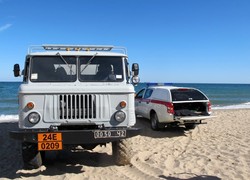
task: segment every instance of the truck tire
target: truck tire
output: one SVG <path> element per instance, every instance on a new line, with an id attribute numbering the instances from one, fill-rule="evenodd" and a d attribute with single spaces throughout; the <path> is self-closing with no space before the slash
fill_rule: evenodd
<path id="1" fill-rule="evenodd" d="M 118 141 L 112 142 L 112 152 L 114 160 L 116 164 L 121 166 L 130 164 L 131 159 L 132 155 L 132 150 L 130 144 L 129 139 L 123 139 Z"/>
<path id="2" fill-rule="evenodd" d="M 24 142 L 22 144 L 22 156 L 25 170 L 26 169 L 34 169 L 39 168 L 42 164 L 42 158 L 40 153 L 37 149 L 37 144 Z"/>

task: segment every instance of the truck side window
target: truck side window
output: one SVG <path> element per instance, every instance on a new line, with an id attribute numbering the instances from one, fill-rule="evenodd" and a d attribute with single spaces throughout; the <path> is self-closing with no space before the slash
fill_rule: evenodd
<path id="1" fill-rule="evenodd" d="M 23 71 L 23 82 L 27 82 L 28 80 L 29 73 L 28 75 L 29 70 L 30 58 L 28 58 L 25 63 L 25 67 Z"/>
<path id="2" fill-rule="evenodd" d="M 125 57 L 125 63 L 126 73 L 126 77 L 127 83 L 129 83 L 130 75 L 129 64 L 127 59 Z"/>

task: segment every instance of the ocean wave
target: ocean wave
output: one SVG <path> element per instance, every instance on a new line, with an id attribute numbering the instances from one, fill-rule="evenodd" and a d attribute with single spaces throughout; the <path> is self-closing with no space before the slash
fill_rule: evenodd
<path id="1" fill-rule="evenodd" d="M 17 122 L 19 118 L 18 115 L 0 115 L 0 123 L 7 122 Z"/>
<path id="2" fill-rule="evenodd" d="M 245 103 L 233 105 L 219 106 L 212 106 L 212 109 L 216 109 L 214 110 L 219 109 L 246 109 L 250 108 L 250 102 Z"/>
<path id="3" fill-rule="evenodd" d="M 212 106 L 212 110 L 221 109 L 250 109 L 250 102 L 247 102 L 247 103 L 232 105 L 221 106 L 219 105 L 214 105 Z M 19 118 L 18 115 L 0 115 L 0 123 L 7 122 L 17 122 Z"/>

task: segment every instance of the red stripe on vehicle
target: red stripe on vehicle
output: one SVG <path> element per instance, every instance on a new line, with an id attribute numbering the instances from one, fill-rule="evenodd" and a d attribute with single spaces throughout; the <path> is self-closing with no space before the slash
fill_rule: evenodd
<path id="1" fill-rule="evenodd" d="M 159 104 L 164 105 L 167 107 L 167 112 L 171 114 L 174 114 L 174 108 L 173 103 L 169 102 L 162 101 L 158 100 L 151 100 L 151 103 Z"/>

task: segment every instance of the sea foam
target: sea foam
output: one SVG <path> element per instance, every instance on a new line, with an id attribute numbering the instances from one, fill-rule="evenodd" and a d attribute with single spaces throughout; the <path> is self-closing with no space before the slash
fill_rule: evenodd
<path id="1" fill-rule="evenodd" d="M 212 106 L 212 110 L 221 109 L 250 109 L 250 102 L 248 102 L 246 103 L 233 105 L 223 106 Z M 17 122 L 19 119 L 18 115 L 0 115 L 0 123 L 7 122 Z"/>
<path id="2" fill-rule="evenodd" d="M 17 122 L 18 120 L 18 115 L 0 115 L 0 123 L 5 122 Z"/>
<path id="3" fill-rule="evenodd" d="M 248 102 L 246 103 L 233 105 L 223 106 L 212 106 L 212 109 L 249 109 L 250 107 L 250 102 Z"/>

